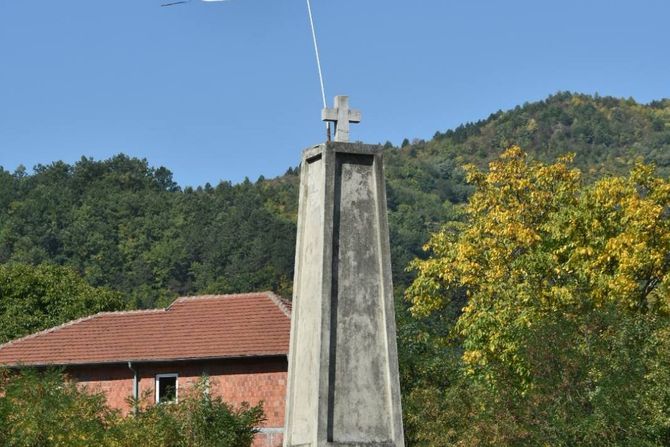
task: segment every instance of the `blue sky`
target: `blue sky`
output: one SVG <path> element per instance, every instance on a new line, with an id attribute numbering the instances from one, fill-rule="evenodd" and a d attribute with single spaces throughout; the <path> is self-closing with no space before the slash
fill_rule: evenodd
<path id="1" fill-rule="evenodd" d="M 102 159 L 121 152 L 150 160 L 151 165 L 168 167 L 182 186 L 279 175 L 298 163 L 301 150 L 326 138 L 320 118 L 321 100 L 304 0 L 233 0 L 223 3 L 193 3 L 161 9 L 161 0 L 0 0 L 0 165 L 12 171 L 20 164 L 30 167 L 56 160 L 77 161 L 82 155 Z M 398 145 L 404 137 L 428 139 L 435 133 L 562 90 L 633 98 L 643 102 L 670 96 L 670 25 L 670 1 L 572 0 L 553 1 L 507 0 L 312 0 L 322 55 L 329 102 L 335 94 L 350 94 L 352 106 L 362 109 L 364 122 L 352 128 L 352 138 L 372 143 L 389 140 Z"/>

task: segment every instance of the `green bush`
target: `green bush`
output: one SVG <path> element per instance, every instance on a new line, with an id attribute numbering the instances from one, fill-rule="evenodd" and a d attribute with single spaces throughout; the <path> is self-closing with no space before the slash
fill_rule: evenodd
<path id="1" fill-rule="evenodd" d="M 109 428 L 113 426 L 118 419 L 118 414 L 107 407 L 104 396 L 100 394 L 89 394 L 79 389 L 74 383 L 64 380 L 62 375 L 57 371 L 48 371 L 42 374 L 32 370 L 26 370 L 16 375 L 4 373 L 0 391 L 0 445 L 7 447 L 86 447 L 94 445 L 110 445 L 107 441 Z"/>
<path id="2" fill-rule="evenodd" d="M 107 406 L 104 394 L 92 393 L 68 380 L 61 371 L 53 370 L 42 372 L 27 369 L 17 373 L 4 372 L 0 377 L 0 444 L 4 447 L 87 447 L 91 446 L 116 447 L 249 447 L 257 431 L 256 427 L 264 420 L 262 404 L 252 407 L 244 403 L 237 410 L 220 398 L 209 396 L 209 379 L 203 378 L 191 389 L 186 391 L 178 403 L 157 405 L 138 405 L 137 415 L 124 418 L 116 411 Z"/>
<path id="3" fill-rule="evenodd" d="M 226 403 L 219 397 L 214 397 L 209 394 L 210 378 L 204 377 L 182 396 L 177 404 L 172 403 L 155 405 L 146 402 L 151 400 L 146 398 L 137 404 L 138 411 L 135 417 L 125 418 L 118 426 L 119 445 L 126 446 L 162 447 L 166 446 L 183 447 L 243 447 L 250 446 L 257 431 L 256 427 L 264 420 L 262 404 L 252 407 L 244 403 L 237 409 Z"/>

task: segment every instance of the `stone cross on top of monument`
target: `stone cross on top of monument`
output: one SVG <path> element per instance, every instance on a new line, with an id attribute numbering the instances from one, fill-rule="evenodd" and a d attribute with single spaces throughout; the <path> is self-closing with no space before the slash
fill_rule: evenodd
<path id="1" fill-rule="evenodd" d="M 349 123 L 360 123 L 361 119 L 361 111 L 349 109 L 349 96 L 335 96 L 335 108 L 326 108 L 322 110 L 322 120 L 326 122 L 335 122 L 335 142 L 349 142 Z"/>

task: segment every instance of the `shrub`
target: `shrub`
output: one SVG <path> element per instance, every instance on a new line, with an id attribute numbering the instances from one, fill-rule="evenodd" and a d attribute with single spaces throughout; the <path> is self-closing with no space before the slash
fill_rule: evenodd
<path id="1" fill-rule="evenodd" d="M 139 405 L 137 414 L 123 419 L 118 411 L 110 409 L 106 403 L 104 394 L 91 392 L 71 381 L 59 370 L 38 371 L 26 369 L 16 373 L 5 372 L 0 375 L 0 444 L 4 447 L 136 447 L 250 447 L 258 426 L 265 419 L 261 403 L 252 407 L 245 403 L 236 409 L 219 398 L 208 395 L 209 379 L 204 377 L 191 389 L 186 391 L 178 403 L 151 405 L 145 400 Z"/>

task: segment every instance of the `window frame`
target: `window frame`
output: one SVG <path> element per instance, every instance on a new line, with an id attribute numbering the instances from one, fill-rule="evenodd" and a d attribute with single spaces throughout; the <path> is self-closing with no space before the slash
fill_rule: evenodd
<path id="1" fill-rule="evenodd" d="M 155 403 L 157 404 L 174 403 L 178 403 L 179 393 L 179 377 L 178 373 L 163 373 L 155 375 Z M 175 378 L 175 396 L 174 401 L 160 401 L 160 380 L 164 378 Z"/>

